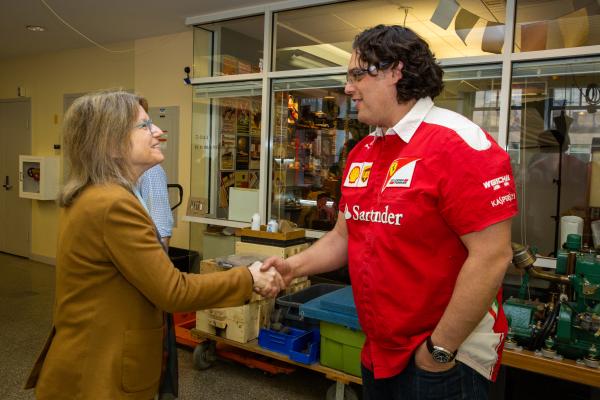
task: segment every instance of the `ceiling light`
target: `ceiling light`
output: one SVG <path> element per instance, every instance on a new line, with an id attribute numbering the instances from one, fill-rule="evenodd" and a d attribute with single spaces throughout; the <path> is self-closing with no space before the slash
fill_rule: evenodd
<path id="1" fill-rule="evenodd" d="M 42 32 L 46 30 L 44 27 L 35 25 L 28 25 L 27 24 L 26 29 L 35 32 Z"/>

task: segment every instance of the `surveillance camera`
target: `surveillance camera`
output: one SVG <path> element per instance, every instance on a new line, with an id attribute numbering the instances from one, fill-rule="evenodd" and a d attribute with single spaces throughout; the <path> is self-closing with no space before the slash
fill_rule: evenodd
<path id="1" fill-rule="evenodd" d="M 184 82 L 186 85 L 190 85 L 191 84 L 190 75 L 191 70 L 189 66 L 186 66 L 184 69 L 184 74 L 185 72 L 186 76 L 187 77 L 183 78 Z"/>

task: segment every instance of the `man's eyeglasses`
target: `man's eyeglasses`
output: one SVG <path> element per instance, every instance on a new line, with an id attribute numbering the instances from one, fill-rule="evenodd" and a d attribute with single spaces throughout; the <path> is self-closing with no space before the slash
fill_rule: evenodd
<path id="1" fill-rule="evenodd" d="M 392 64 L 389 62 L 381 62 L 381 63 L 369 65 L 367 68 L 361 68 L 357 67 L 355 68 L 349 69 L 347 73 L 346 82 L 350 84 L 353 84 L 360 81 L 368 74 L 373 76 L 377 74 L 378 71 L 385 68 Z"/>
<path id="2" fill-rule="evenodd" d="M 153 125 L 153 121 L 150 119 L 144 119 L 146 120 L 142 120 L 142 122 L 136 125 L 135 124 L 135 128 L 143 129 L 147 129 L 150 134 L 154 133 L 153 132 L 152 129 Z"/>

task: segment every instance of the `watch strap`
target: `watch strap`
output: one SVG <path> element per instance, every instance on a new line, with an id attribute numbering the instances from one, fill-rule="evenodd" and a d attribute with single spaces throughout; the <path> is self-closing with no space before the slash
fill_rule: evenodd
<path id="1" fill-rule="evenodd" d="M 443 347 L 435 345 L 432 343 L 431 335 L 426 338 L 426 344 L 428 351 L 432 354 L 436 351 L 440 351 L 446 353 L 448 356 L 448 362 L 452 361 L 455 357 L 457 355 L 458 349 L 453 352 Z"/>

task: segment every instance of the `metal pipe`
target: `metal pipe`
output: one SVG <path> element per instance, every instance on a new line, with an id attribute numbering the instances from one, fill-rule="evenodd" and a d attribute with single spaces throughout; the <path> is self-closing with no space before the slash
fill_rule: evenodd
<path id="1" fill-rule="evenodd" d="M 530 250 L 526 247 L 518 243 L 512 242 L 511 245 L 513 253 L 512 261 L 515 266 L 520 269 L 527 269 L 532 266 L 536 260 L 536 258 Z"/>
<path id="2" fill-rule="evenodd" d="M 575 273 L 576 265 L 577 253 L 574 251 L 569 251 L 567 256 L 566 269 L 566 275 L 569 276 L 574 274 Z M 571 287 L 567 288 L 566 292 L 570 299 L 574 299 L 574 286 L 569 286 Z"/>
<path id="3" fill-rule="evenodd" d="M 568 276 L 563 275 L 559 275 L 538 270 L 536 267 L 528 267 L 527 270 L 530 276 L 530 277 L 547 280 L 552 282 L 569 285 L 571 282 Z"/>
<path id="4" fill-rule="evenodd" d="M 576 257 L 577 253 L 573 251 L 569 251 L 568 253 L 566 267 L 566 275 L 571 275 L 575 273 L 576 261 Z"/>
<path id="5" fill-rule="evenodd" d="M 542 271 L 533 266 L 536 260 L 536 258 L 528 248 L 518 243 L 512 242 L 511 244 L 513 252 L 513 257 L 512 262 L 517 268 L 526 270 L 529 273 L 530 277 L 541 279 L 562 284 L 571 284 L 570 280 L 568 276 L 554 274 Z M 573 258 L 573 269 L 574 271 L 574 264 L 575 258 Z"/>

